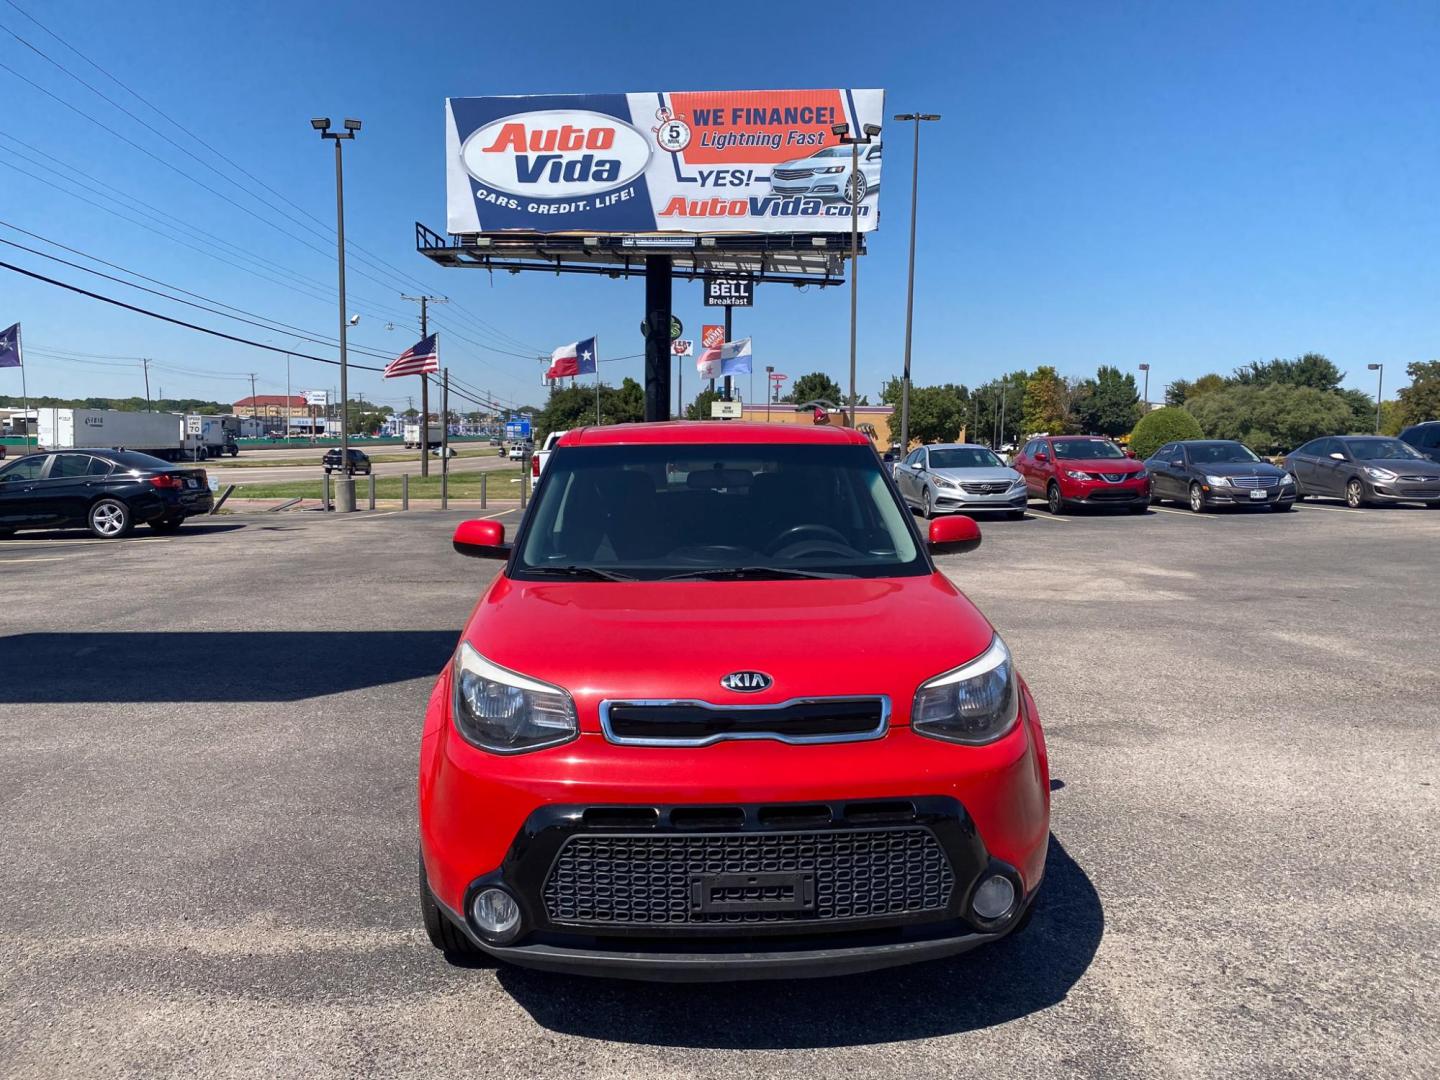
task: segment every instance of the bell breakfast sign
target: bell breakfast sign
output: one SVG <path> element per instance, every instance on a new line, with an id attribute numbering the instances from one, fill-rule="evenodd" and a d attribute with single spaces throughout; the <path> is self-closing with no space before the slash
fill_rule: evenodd
<path id="1" fill-rule="evenodd" d="M 446 101 L 447 227 L 452 234 L 585 232 L 615 234 L 817 233 L 850 231 L 853 213 L 862 232 L 876 228 L 881 148 L 880 136 L 861 148 L 861 169 L 852 170 L 852 151 L 831 131 L 835 124 L 848 124 L 850 132 L 884 120 L 884 90 L 819 90 L 690 92 L 455 98 Z"/>

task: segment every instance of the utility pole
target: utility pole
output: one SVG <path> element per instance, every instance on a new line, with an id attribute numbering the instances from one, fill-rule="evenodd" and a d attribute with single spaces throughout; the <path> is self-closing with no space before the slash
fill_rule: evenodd
<path id="1" fill-rule="evenodd" d="M 1375 434 L 1379 436 L 1381 432 L 1383 389 L 1383 363 L 1372 363 L 1367 365 L 1368 370 L 1377 371 L 1376 414 Z"/>
<path id="2" fill-rule="evenodd" d="M 448 509 L 448 423 L 449 409 L 448 405 L 449 387 L 448 366 L 442 370 L 442 408 L 441 412 L 442 426 L 441 457 L 441 509 Z"/>
<path id="3" fill-rule="evenodd" d="M 428 376 L 423 373 L 420 376 L 422 386 L 420 428 L 420 471 L 422 477 L 428 477 L 429 471 L 428 460 L 429 442 Z M 448 297 L 423 295 L 413 296 L 402 294 L 401 299 L 420 303 L 420 328 L 422 340 L 428 337 L 428 303 L 448 303 Z"/>
<path id="4" fill-rule="evenodd" d="M 1137 366 L 1143 373 L 1144 385 L 1142 401 L 1144 405 L 1144 412 L 1149 413 L 1148 387 L 1148 383 L 1150 368 L 1150 363 L 1142 363 Z"/>
<path id="5" fill-rule="evenodd" d="M 918 167 L 921 121 L 939 121 L 940 115 L 916 113 L 898 114 L 893 118 L 898 121 L 914 121 L 914 149 L 912 167 L 912 189 L 906 323 L 901 410 L 901 442 L 900 453 L 902 458 L 908 453 L 909 431 L 909 407 L 911 376 L 911 357 L 915 263 L 917 202 L 918 194 Z"/>
<path id="6" fill-rule="evenodd" d="M 252 387 L 251 404 L 251 418 L 257 420 L 257 435 L 261 434 L 260 425 L 258 421 L 259 412 L 258 411 L 259 406 L 256 394 L 256 373 L 249 373 L 249 379 Z"/>
<path id="7" fill-rule="evenodd" d="M 147 412 L 151 411 L 151 403 L 148 378 L 148 365 L 150 361 L 148 358 L 142 358 L 142 367 L 144 375 L 145 391 L 147 406 Z"/>

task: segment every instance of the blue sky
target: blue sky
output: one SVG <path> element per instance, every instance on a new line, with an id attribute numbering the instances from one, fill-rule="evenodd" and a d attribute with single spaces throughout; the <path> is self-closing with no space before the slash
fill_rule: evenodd
<path id="1" fill-rule="evenodd" d="M 643 282 L 438 270 L 413 253 L 413 221 L 444 228 L 443 99 L 449 94 L 883 86 L 889 111 L 941 112 L 922 144 L 914 374 L 917 381 L 979 383 L 1013 368 L 1049 363 L 1072 375 L 1150 362 L 1153 398 L 1163 383 L 1264 358 L 1323 351 L 1371 392 L 1370 361 L 1386 364 L 1387 392 L 1401 383 L 1405 363 L 1440 356 L 1440 4 L 1428 3 L 930 3 L 669 5 L 565 2 L 531 5 L 127 2 L 12 1 L 295 204 L 293 209 L 210 155 L 0 0 L 0 22 L 211 164 L 217 175 L 0 32 L 0 61 L 76 106 L 79 114 L 0 69 L 0 159 L 43 179 L 0 166 L 0 220 L 239 308 L 324 334 L 335 330 L 332 157 L 307 124 L 311 115 L 360 116 L 366 127 L 345 152 L 348 238 L 387 264 L 381 273 L 351 259 L 351 310 L 363 313 L 353 341 L 395 353 L 415 340 L 394 274 L 455 298 L 465 309 L 439 310 L 448 364 L 466 382 L 508 400 L 541 401 L 537 363 L 517 357 L 597 332 L 603 356 L 640 352 Z M 152 392 L 232 400 L 249 392 L 249 371 L 265 392 L 285 389 L 285 359 L 134 316 L 0 270 L 0 326 L 23 319 L 31 393 L 124 395 L 143 391 L 138 356 L 153 357 Z M 860 273 L 860 390 L 872 395 L 901 366 L 910 145 L 890 128 L 879 231 Z M 756 359 L 795 376 L 819 368 L 843 382 L 848 363 L 848 291 L 771 287 L 736 317 L 736 335 L 753 334 Z M 202 228 L 304 279 L 312 294 L 254 276 L 108 213 L 115 188 L 172 214 L 178 240 L 215 250 Z M 183 309 L 0 244 L 0 259 L 185 317 Z M 93 175 L 76 199 L 20 155 L 47 160 L 15 139 Z M 239 208 L 277 219 L 229 183 L 233 176 L 308 224 L 279 221 L 312 249 Z M 356 372 L 351 391 L 402 406 L 408 388 Z M 675 309 L 690 329 L 707 320 L 697 285 L 677 284 Z M 215 189 L 212 193 L 86 120 L 92 116 Z M 333 385 L 333 370 L 297 360 L 293 388 Z M 285 336 L 199 313 L 195 320 L 286 346 Z M 606 377 L 642 374 L 636 359 L 612 365 Z M 19 393 L 18 374 L 0 370 L 0 393 Z M 0 238 L 52 250 L 2 227 Z"/>

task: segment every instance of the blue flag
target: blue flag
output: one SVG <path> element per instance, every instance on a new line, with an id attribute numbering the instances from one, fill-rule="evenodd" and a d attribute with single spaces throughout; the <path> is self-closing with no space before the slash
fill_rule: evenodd
<path id="1" fill-rule="evenodd" d="M 20 367 L 22 363 L 20 329 L 18 322 L 6 330 L 0 333 L 0 367 Z"/>

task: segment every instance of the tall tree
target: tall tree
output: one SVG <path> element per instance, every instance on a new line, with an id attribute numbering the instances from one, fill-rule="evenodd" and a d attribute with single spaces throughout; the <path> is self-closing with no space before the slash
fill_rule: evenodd
<path id="1" fill-rule="evenodd" d="M 839 384 L 825 372 L 811 372 L 797 378 L 793 384 L 790 393 L 781 399 L 786 402 L 795 403 L 802 403 L 813 400 L 825 400 L 837 405 L 844 403 L 845 394 Z"/>
<path id="2" fill-rule="evenodd" d="M 909 435 L 912 440 L 922 443 L 951 442 L 957 439 L 968 418 L 968 393 L 963 386 L 948 384 L 943 386 L 918 387 L 912 386 L 910 396 L 909 423 Z M 898 440 L 899 426 L 898 416 L 892 419 L 891 427 L 894 435 Z"/>
<path id="3" fill-rule="evenodd" d="M 1411 381 L 1409 386 L 1398 391 L 1397 396 L 1402 421 L 1407 425 L 1440 418 L 1440 361 L 1412 362 L 1407 367 L 1407 373 Z"/>
<path id="4" fill-rule="evenodd" d="M 1112 366 L 1101 365 L 1095 378 L 1082 384 L 1074 402 L 1075 418 L 1082 430 L 1114 437 L 1128 433 L 1139 419 L 1141 412 L 1138 389 L 1133 374 L 1125 373 Z"/>
<path id="5" fill-rule="evenodd" d="M 686 406 L 685 415 L 686 420 L 706 420 L 711 419 L 711 403 L 722 400 L 722 395 L 718 390 L 712 391 L 707 387 L 699 392 L 692 404 Z"/>
<path id="6" fill-rule="evenodd" d="M 1026 384 L 1023 408 L 1023 424 L 1027 434 L 1049 433 L 1054 434 L 1064 434 L 1071 428 L 1071 390 L 1052 365 L 1043 365 L 1036 368 Z"/>
<path id="7" fill-rule="evenodd" d="M 1348 430 L 1353 414 L 1349 405 L 1341 395 L 1313 387 L 1281 383 L 1237 385 L 1188 401 L 1185 408 L 1193 414 L 1208 438 L 1231 439 L 1243 442 L 1258 454 L 1271 455 L 1288 451 L 1313 438 Z"/>
<path id="8" fill-rule="evenodd" d="M 1307 387 L 1324 391 L 1333 391 L 1338 389 L 1345 375 L 1333 362 L 1319 353 L 1307 353 L 1292 360 L 1278 359 L 1254 362 L 1236 369 L 1232 382 L 1241 385 L 1260 385 L 1276 383 Z"/>

